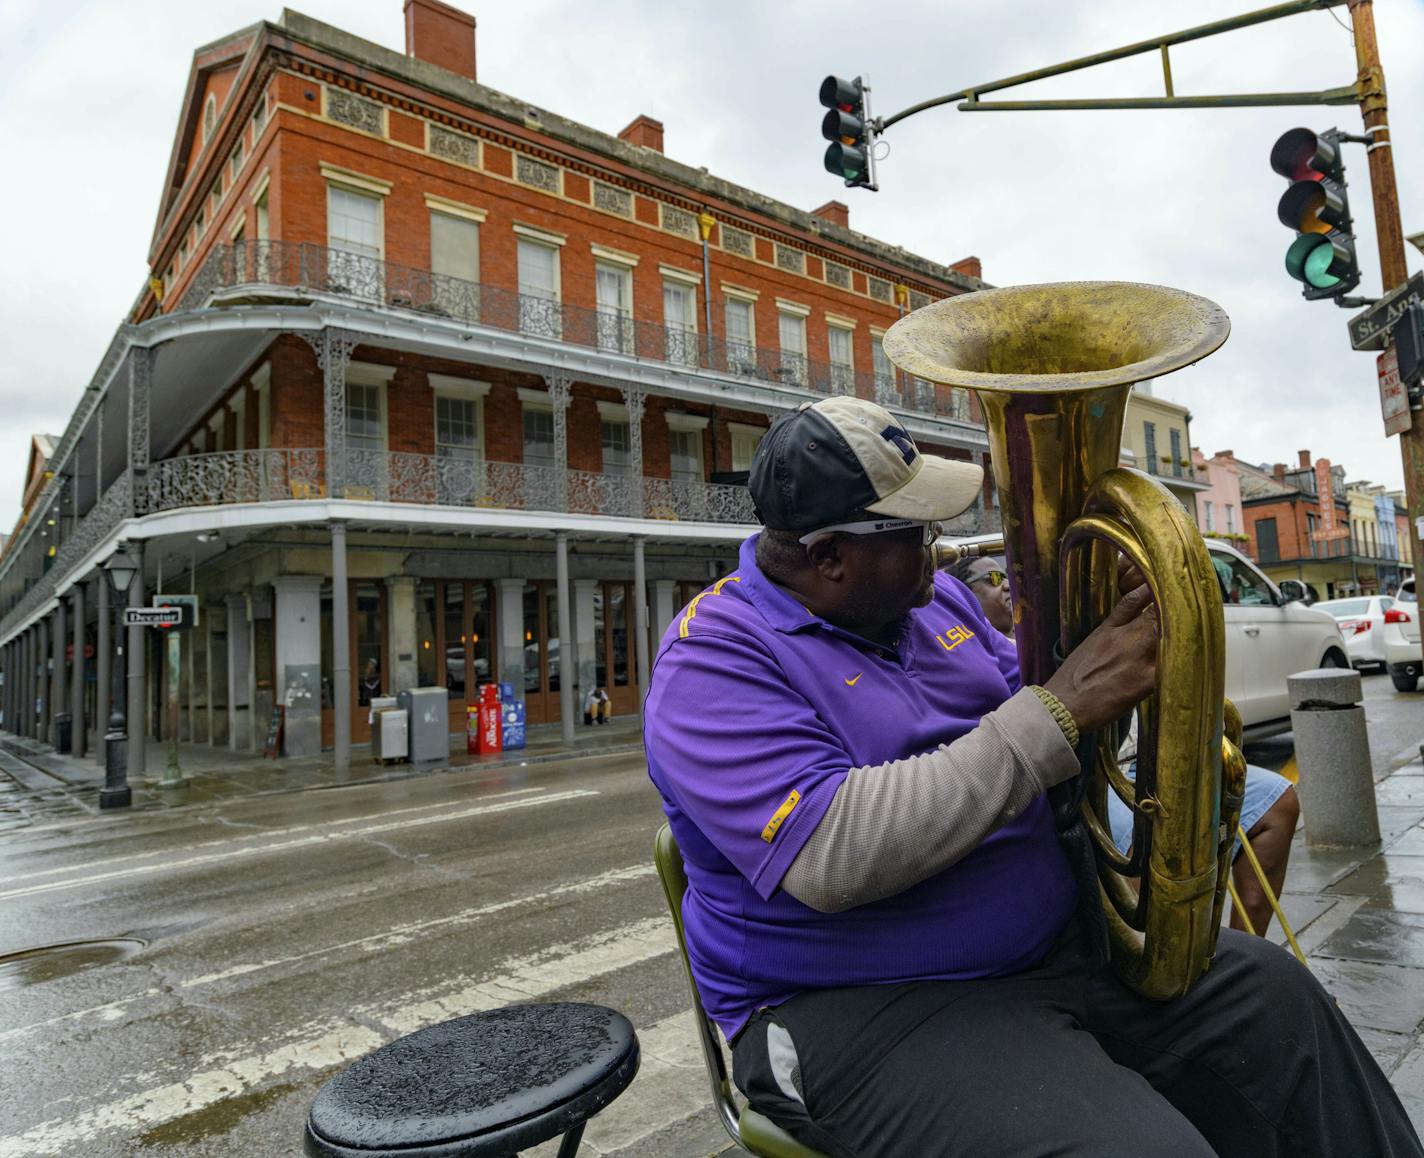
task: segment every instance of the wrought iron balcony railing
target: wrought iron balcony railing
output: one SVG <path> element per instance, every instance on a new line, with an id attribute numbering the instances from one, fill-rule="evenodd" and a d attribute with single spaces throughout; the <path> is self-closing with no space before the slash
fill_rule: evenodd
<path id="1" fill-rule="evenodd" d="M 284 287 L 347 297 L 360 302 L 446 318 L 460 322 L 723 375 L 792 385 L 818 395 L 855 394 L 891 408 L 970 422 L 968 393 L 899 374 L 877 373 L 810 358 L 805 354 L 715 338 L 683 326 L 636 318 L 622 311 L 575 306 L 540 294 L 439 274 L 311 243 L 251 240 L 216 246 L 174 307 L 179 310 L 202 308 L 219 292 L 248 288 L 257 295 L 265 287 Z"/>

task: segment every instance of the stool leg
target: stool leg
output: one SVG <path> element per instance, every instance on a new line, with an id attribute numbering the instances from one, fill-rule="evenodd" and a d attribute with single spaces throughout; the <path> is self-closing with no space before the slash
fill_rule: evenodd
<path id="1" fill-rule="evenodd" d="M 561 1146 L 556 1158 L 573 1158 L 579 1148 L 584 1130 L 585 1124 L 581 1122 L 570 1131 L 564 1135 Z"/>

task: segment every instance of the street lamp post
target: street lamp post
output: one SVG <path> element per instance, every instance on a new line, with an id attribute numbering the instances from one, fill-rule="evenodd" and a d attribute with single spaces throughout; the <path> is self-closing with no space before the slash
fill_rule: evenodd
<path id="1" fill-rule="evenodd" d="M 123 678 L 125 662 L 113 662 L 111 666 L 112 680 L 111 709 L 105 737 L 105 783 L 100 792 L 100 809 L 128 807 L 132 802 L 132 791 L 127 779 L 127 722 Z M 113 591 L 112 602 L 115 616 L 114 641 L 118 657 L 125 657 L 123 625 L 123 612 L 128 603 L 128 595 L 138 564 L 128 551 L 126 544 L 122 543 L 102 566 Z"/>

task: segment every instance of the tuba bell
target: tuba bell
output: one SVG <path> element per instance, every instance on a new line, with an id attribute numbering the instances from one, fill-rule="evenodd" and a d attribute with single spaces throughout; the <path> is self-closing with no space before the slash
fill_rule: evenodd
<path id="1" fill-rule="evenodd" d="M 1182 995 L 1208 966 L 1215 947 L 1245 775 L 1238 724 L 1224 699 L 1224 630 L 1220 586 L 1201 536 L 1181 504 L 1155 478 L 1118 466 L 1126 405 L 1132 386 L 1191 364 L 1214 352 L 1229 334 L 1229 320 L 1217 304 L 1178 290 L 1134 283 L 1078 282 L 991 289 L 938 301 L 899 320 L 884 336 L 884 352 L 899 368 L 922 379 L 976 391 L 985 414 L 1000 507 L 1023 685 L 1045 683 L 1064 656 L 1106 616 L 1116 599 L 1116 562 L 1120 552 L 1140 568 L 1154 594 L 1160 622 L 1156 689 L 1140 707 L 1136 782 L 1119 771 L 1117 728 L 1081 738 L 1079 782 L 1053 790 L 1061 826 L 1080 814 L 1089 839 L 1112 962 L 1126 985 L 1159 1001 Z M 1130 854 L 1121 854 L 1110 836 L 1107 793 L 1114 792 L 1133 810 L 1134 838 Z"/>

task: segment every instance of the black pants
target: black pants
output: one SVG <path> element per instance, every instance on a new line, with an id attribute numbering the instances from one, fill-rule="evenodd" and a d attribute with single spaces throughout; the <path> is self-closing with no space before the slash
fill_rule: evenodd
<path id="1" fill-rule="evenodd" d="M 968 1158 L 1122 1157 L 1381 1158 L 1424 1155 L 1420 1142 L 1386 1077 L 1327 993 L 1291 955 L 1261 939 L 1223 929 L 1215 963 L 1186 997 L 1167 1003 L 1149 1002 L 1122 986 L 1108 968 L 1089 968 L 1071 936 L 1041 966 L 1009 978 L 811 991 L 755 1015 L 734 1045 L 734 1080 L 757 1108 L 801 1141 L 836 1158 L 964 1156 Z"/>

